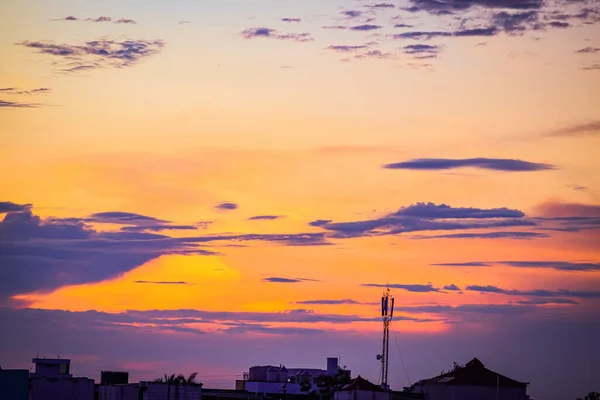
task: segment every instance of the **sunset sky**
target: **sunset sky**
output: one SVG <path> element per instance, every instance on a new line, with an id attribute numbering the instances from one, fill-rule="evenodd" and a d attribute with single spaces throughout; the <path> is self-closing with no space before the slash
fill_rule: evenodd
<path id="1" fill-rule="evenodd" d="M 388 283 L 397 301 L 391 336 L 390 383 L 395 390 L 476 356 L 490 369 L 529 383 L 533 399 L 571 399 L 600 388 L 600 52 L 600 3 L 596 0 L 152 0 L 3 0 L 0 7 L 0 361 L 1 368 L 29 368 L 33 355 L 71 357 L 74 374 L 98 378 L 100 370 L 128 369 L 132 381 L 197 371 L 205 387 L 231 388 L 251 364 L 324 367 L 327 356 L 337 356 L 355 374 L 377 382 L 382 326 L 377 302 Z"/>

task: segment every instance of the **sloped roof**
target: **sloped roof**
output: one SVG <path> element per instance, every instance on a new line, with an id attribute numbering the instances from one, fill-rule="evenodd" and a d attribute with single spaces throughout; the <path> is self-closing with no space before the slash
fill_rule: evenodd
<path id="1" fill-rule="evenodd" d="M 482 386 L 523 388 L 527 387 L 528 383 L 520 382 L 497 373 L 486 368 L 482 362 L 475 357 L 463 367 L 447 373 L 431 378 L 420 381 L 416 384 L 426 385 L 449 385 L 472 386 Z"/>
<path id="2" fill-rule="evenodd" d="M 379 386 L 374 384 L 363 378 L 360 375 L 353 379 L 346 385 L 340 390 L 345 391 L 353 391 L 357 390 L 364 391 L 371 391 L 380 392 L 384 390 Z"/>

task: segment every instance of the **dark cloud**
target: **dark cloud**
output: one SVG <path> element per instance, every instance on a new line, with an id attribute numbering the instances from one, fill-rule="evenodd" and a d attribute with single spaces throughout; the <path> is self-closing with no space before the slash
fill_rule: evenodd
<path id="1" fill-rule="evenodd" d="M 360 286 L 370 287 L 389 288 L 405 290 L 411 292 L 423 293 L 432 292 L 439 292 L 444 293 L 440 288 L 432 287 L 434 286 L 430 283 L 426 285 L 418 284 L 383 284 L 367 283 Z"/>
<path id="2" fill-rule="evenodd" d="M 528 240 L 536 238 L 546 238 L 550 236 L 544 233 L 532 232 L 522 232 L 518 231 L 514 232 L 503 231 L 499 232 L 473 233 L 446 234 L 444 235 L 416 236 L 412 236 L 411 239 L 416 239 L 420 240 L 427 239 L 509 239 Z"/>
<path id="3" fill-rule="evenodd" d="M 309 223 L 310 227 L 311 226 L 319 227 L 327 224 L 333 221 L 331 220 L 316 220 Z"/>
<path id="4" fill-rule="evenodd" d="M 574 137 L 576 136 L 595 135 L 600 134 L 600 120 L 595 120 L 584 123 L 572 125 L 563 127 L 550 132 L 545 135 L 550 136 L 556 137 L 563 136 L 570 136 Z"/>
<path id="5" fill-rule="evenodd" d="M 37 88 L 29 90 L 21 90 L 17 88 L 0 88 L 0 92 L 2 93 L 18 95 L 26 95 L 43 94 L 50 93 L 53 89 L 41 87 L 43 88 Z"/>
<path id="6" fill-rule="evenodd" d="M 121 228 L 121 231 L 128 232 L 137 232 L 150 231 L 159 232 L 169 230 L 195 230 L 201 228 L 205 228 L 204 226 L 186 225 L 175 225 L 162 224 L 158 225 L 143 225 L 125 226 Z"/>
<path id="7" fill-rule="evenodd" d="M 149 284 L 168 285 L 186 285 L 189 283 L 182 281 L 153 281 L 141 280 L 137 280 L 133 282 L 139 284 Z"/>
<path id="8" fill-rule="evenodd" d="M 298 23 L 302 21 L 302 19 L 300 18 L 282 18 L 281 21 L 291 23 Z"/>
<path id="9" fill-rule="evenodd" d="M 120 224 L 132 225 L 148 223 L 156 223 L 158 222 L 163 223 L 168 221 L 157 219 L 153 217 L 146 216 L 134 213 L 124 212 L 103 212 L 92 214 L 90 217 L 86 218 L 86 221 L 99 223 Z"/>
<path id="10" fill-rule="evenodd" d="M 78 19 L 77 17 L 73 16 L 66 16 L 68 17 L 64 17 L 63 20 L 68 21 L 77 21 Z"/>
<path id="11" fill-rule="evenodd" d="M 407 32 L 391 35 L 395 39 L 406 39 L 425 40 L 429 40 L 433 38 L 442 37 L 447 37 L 452 36 L 452 32 L 432 31 L 414 31 L 412 32 Z"/>
<path id="12" fill-rule="evenodd" d="M 392 215 L 397 216 L 415 217 L 429 219 L 438 219 L 442 218 L 447 219 L 451 218 L 456 219 L 473 218 L 477 219 L 496 218 L 520 218 L 526 216 L 523 212 L 519 210 L 504 208 L 483 209 L 467 207 L 452 207 L 445 204 L 438 205 L 434 203 L 417 203 L 410 206 L 401 208 Z"/>
<path id="13" fill-rule="evenodd" d="M 482 293 L 494 293 L 515 296 L 549 297 L 560 297 L 585 298 L 600 298 L 600 291 L 576 291 L 561 289 L 555 291 L 551 290 L 538 289 L 528 290 L 523 290 L 505 289 L 490 285 L 486 286 L 472 285 L 468 285 L 465 290 L 476 291 Z"/>
<path id="14" fill-rule="evenodd" d="M 229 202 L 224 202 L 215 206 L 215 208 L 222 210 L 234 210 L 238 208 L 238 204 L 233 203 Z"/>
<path id="15" fill-rule="evenodd" d="M 11 101 L 1 100 L 0 98 L 0 108 L 37 108 L 42 106 L 41 104 L 33 103 L 28 103 Z"/>
<path id="16" fill-rule="evenodd" d="M 499 171 L 522 172 L 548 170 L 557 169 L 554 165 L 537 163 L 513 159 L 480 158 L 460 159 L 432 159 L 424 158 L 422 159 L 415 159 L 404 162 L 389 164 L 385 165 L 384 168 L 391 169 L 431 170 L 444 170 L 468 167 Z M 426 45 L 414 45 L 419 49 Z"/>
<path id="17" fill-rule="evenodd" d="M 309 300 L 299 301 L 295 304 L 310 305 L 340 305 L 344 304 L 351 305 L 361 305 L 366 304 L 373 305 L 377 303 L 365 303 L 350 299 L 321 299 L 317 300 Z"/>
<path id="18" fill-rule="evenodd" d="M 204 243 L 262 241 L 285 246 L 312 246 L 327 245 L 324 233 L 274 234 L 231 234 L 182 237 L 177 238 L 138 230 L 128 231 L 98 231 L 90 226 L 90 218 L 41 218 L 33 214 L 28 206 L 3 201 L 1 208 L 7 213 L 0 223 L 0 241 L 2 248 L 0 255 L 0 304 L 15 294 L 52 290 L 62 286 L 97 282 L 116 277 L 160 256 L 173 254 L 184 255 L 217 255 L 218 253 L 202 248 Z M 132 213 L 109 212 L 94 214 L 92 220 L 144 227 L 154 227 L 159 219 Z"/>
<path id="19" fill-rule="evenodd" d="M 552 21 L 548 23 L 548 26 L 555 28 L 565 29 L 571 26 L 570 23 L 561 21 Z"/>
<path id="20" fill-rule="evenodd" d="M 114 23 L 119 24 L 136 24 L 136 21 L 131 19 L 129 19 L 121 18 Z"/>
<path id="21" fill-rule="evenodd" d="M 260 38 L 268 38 L 280 40 L 288 40 L 298 42 L 309 42 L 314 40 L 310 33 L 284 33 L 274 29 L 262 27 L 257 27 L 255 28 L 250 28 L 246 29 L 241 33 L 243 37 L 247 39 Z"/>
<path id="22" fill-rule="evenodd" d="M 49 41 L 23 41 L 15 44 L 35 50 L 40 53 L 62 58 L 57 64 L 61 72 L 69 73 L 100 68 L 122 68 L 132 66 L 151 56 L 158 54 L 164 45 L 164 41 L 158 40 L 151 41 L 145 40 L 136 40 L 126 39 L 121 41 L 105 39 L 104 38 L 75 45 L 71 44 L 59 44 Z"/>
<path id="23" fill-rule="evenodd" d="M 383 27 L 379 25 L 367 24 L 362 24 L 364 25 L 353 26 L 348 29 L 359 31 L 366 31 L 377 30 L 382 28 Z"/>
<path id="24" fill-rule="evenodd" d="M 397 23 L 393 26 L 396 28 L 412 28 L 415 26 L 413 25 L 412 25 L 404 23 Z"/>
<path id="25" fill-rule="evenodd" d="M 0 214 L 5 213 L 26 211 L 30 209 L 32 205 L 30 204 L 19 204 L 7 201 L 0 201 Z"/>
<path id="26" fill-rule="evenodd" d="M 492 24 L 497 27 L 510 34 L 521 33 L 529 29 L 533 29 L 540 26 L 539 19 L 539 12 L 536 10 L 512 13 L 504 11 L 492 14 Z"/>
<path id="27" fill-rule="evenodd" d="M 384 9 L 395 8 L 395 5 L 391 3 L 376 3 L 374 4 L 367 5 L 364 7 L 366 7 L 374 9 Z"/>
<path id="28" fill-rule="evenodd" d="M 580 262 L 558 261 L 488 261 L 484 262 L 476 261 L 474 262 L 452 263 L 445 263 L 431 264 L 435 266 L 462 267 L 490 267 L 494 265 L 498 265 L 519 268 L 533 268 L 552 269 L 562 271 L 576 271 L 580 272 L 587 271 L 600 271 L 600 263 L 596 262 Z"/>
<path id="29" fill-rule="evenodd" d="M 362 16 L 362 11 L 356 10 L 343 10 L 345 11 L 341 11 L 340 14 L 346 17 L 352 18 L 356 18 Z"/>
<path id="30" fill-rule="evenodd" d="M 455 284 L 451 284 L 443 287 L 444 290 L 453 291 L 460 291 L 461 289 L 457 286 Z"/>
<path id="31" fill-rule="evenodd" d="M 436 45 L 418 44 L 413 45 L 407 45 L 402 48 L 404 53 L 406 54 L 415 56 L 417 58 L 436 58 L 440 51 L 440 47 Z"/>
<path id="32" fill-rule="evenodd" d="M 580 303 L 576 301 L 571 299 L 559 298 L 536 298 L 532 299 L 515 301 L 516 304 L 525 305 L 560 305 L 564 304 L 579 305 Z"/>
<path id="33" fill-rule="evenodd" d="M 532 10 L 539 10 L 544 4 L 544 0 L 449 0 L 445 1 L 433 0 L 410 0 L 410 3 L 419 10 L 430 12 L 448 11 L 450 12 L 467 10 L 474 7 L 481 7 L 499 9 Z"/>
<path id="34" fill-rule="evenodd" d="M 313 279 L 299 278 L 293 278 L 273 277 L 270 277 L 262 279 L 263 282 L 276 283 L 294 283 L 311 282 L 315 282 L 317 281 Z"/>
<path id="35" fill-rule="evenodd" d="M 364 236 L 374 236 L 396 234 L 424 231 L 449 230 L 487 229 L 491 228 L 521 226 L 536 226 L 534 222 L 524 219 L 524 213 L 518 210 L 503 208 L 489 209 L 467 208 L 455 208 L 444 204 L 438 205 L 431 203 L 417 203 L 407 207 L 403 207 L 396 212 L 376 219 L 347 222 L 321 222 L 318 226 L 328 231 L 334 232 L 333 237 L 338 238 L 344 238 Z"/>
<path id="36" fill-rule="evenodd" d="M 247 219 L 249 220 L 273 220 L 282 218 L 282 216 L 276 215 L 257 215 L 259 216 L 254 216 Z"/>

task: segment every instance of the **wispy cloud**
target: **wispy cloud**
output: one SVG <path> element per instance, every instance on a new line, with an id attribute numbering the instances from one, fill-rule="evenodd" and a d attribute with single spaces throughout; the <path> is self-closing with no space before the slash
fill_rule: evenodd
<path id="1" fill-rule="evenodd" d="M 558 297 L 589 298 L 600 298 L 600 291 L 578 291 L 559 289 L 554 291 L 541 289 L 525 290 L 505 289 L 491 285 L 486 286 L 474 285 L 468 285 L 465 290 L 472 291 L 476 291 L 482 293 L 492 293 L 516 296 L 548 297 Z"/>
<path id="2" fill-rule="evenodd" d="M 38 108 L 42 106 L 42 104 L 11 101 L 4 100 L 0 99 L 0 108 Z"/>
<path id="3" fill-rule="evenodd" d="M 153 281 L 141 280 L 137 280 L 133 282 L 139 284 L 148 284 L 167 285 L 186 285 L 189 283 L 182 281 Z"/>
<path id="4" fill-rule="evenodd" d="M 299 301 L 295 304 L 308 305 L 375 305 L 378 303 L 367 303 L 361 302 L 351 299 L 319 299 L 315 300 L 309 300 Z"/>
<path id="5" fill-rule="evenodd" d="M 548 133 L 544 136 L 556 137 L 565 136 L 569 136 L 573 137 L 591 135 L 596 135 L 600 134 L 600 120 L 594 120 L 588 122 L 566 126 L 555 130 Z"/>
<path id="6" fill-rule="evenodd" d="M 309 42 L 315 40 L 310 33 L 284 33 L 274 29 L 262 27 L 255 27 L 246 29 L 241 33 L 243 37 L 247 39 L 262 38 L 267 38 L 281 40 L 286 40 L 298 42 Z"/>
<path id="7" fill-rule="evenodd" d="M 551 170 L 556 169 L 556 166 L 549 164 L 537 163 L 513 159 L 477 158 L 461 159 L 424 158 L 420 159 L 414 159 L 408 161 L 384 165 L 384 168 L 391 169 L 431 170 L 443 170 L 470 167 L 475 168 L 499 171 L 516 172 L 523 172 L 547 170 Z"/>
<path id="8" fill-rule="evenodd" d="M 149 41 L 145 40 L 119 40 L 99 39 L 78 44 L 59 44 L 49 41 L 23 41 L 15 44 L 28 48 L 33 49 L 40 53 L 60 58 L 62 62 L 56 63 L 62 72 L 72 73 L 99 68 L 122 68 L 132 66 L 151 56 L 158 54 L 164 46 L 164 42 L 160 40 Z"/>
<path id="9" fill-rule="evenodd" d="M 274 277 L 268 277 L 262 279 L 263 282 L 276 283 L 295 283 L 310 282 L 314 282 L 317 281 L 313 279 L 301 278 L 296 278 Z"/>
<path id="10" fill-rule="evenodd" d="M 285 17 L 287 18 L 282 18 L 281 21 L 291 23 L 298 23 L 302 21 L 302 19 L 297 17 L 292 17 L 294 18 Z"/>
<path id="11" fill-rule="evenodd" d="M 537 261 L 509 260 L 507 261 L 473 261 L 467 262 L 445 263 L 431 264 L 434 266 L 457 267 L 490 267 L 495 265 L 519 268 L 530 268 L 535 269 L 539 268 L 544 269 L 550 269 L 562 271 L 576 271 L 578 272 L 589 271 L 593 272 L 600 271 L 600 262 L 581 262 L 559 261 Z"/>
<path id="12" fill-rule="evenodd" d="M 412 236 L 411 239 L 421 240 L 426 239 L 512 239 L 525 240 L 539 238 L 546 238 L 550 236 L 544 233 L 534 232 L 510 231 L 500 231 L 498 232 L 470 233 L 447 234 L 441 235 L 420 235 Z"/>
<path id="13" fill-rule="evenodd" d="M 18 88 L 14 88 L 10 87 L 12 88 L 0 88 L 0 93 L 19 95 L 30 95 L 43 94 L 47 94 L 52 92 L 52 89 L 43 87 L 42 88 L 38 88 L 27 90 L 22 90 Z"/>
<path id="14" fill-rule="evenodd" d="M 430 283 L 425 285 L 421 284 L 385 284 L 368 283 L 360 285 L 367 287 L 390 288 L 406 290 L 406 291 L 419 293 L 436 292 L 443 292 L 441 288 L 436 288 Z"/>

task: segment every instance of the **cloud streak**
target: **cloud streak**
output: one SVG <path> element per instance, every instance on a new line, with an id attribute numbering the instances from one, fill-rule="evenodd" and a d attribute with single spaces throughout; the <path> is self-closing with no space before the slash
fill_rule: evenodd
<path id="1" fill-rule="evenodd" d="M 525 172 L 549 170 L 557 169 L 554 165 L 530 162 L 516 159 L 475 158 L 461 159 L 429 158 L 422 158 L 396 163 L 388 164 L 383 167 L 389 169 L 429 170 L 447 170 L 467 167 L 497 171 L 514 172 Z"/>
<path id="2" fill-rule="evenodd" d="M 279 40 L 285 40 L 297 42 L 310 42 L 315 40 L 310 33 L 285 33 L 274 29 L 263 27 L 256 27 L 254 28 L 249 28 L 242 31 L 241 34 L 245 39 L 266 38 L 274 39 Z"/>

